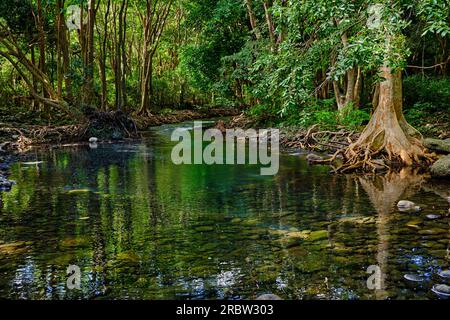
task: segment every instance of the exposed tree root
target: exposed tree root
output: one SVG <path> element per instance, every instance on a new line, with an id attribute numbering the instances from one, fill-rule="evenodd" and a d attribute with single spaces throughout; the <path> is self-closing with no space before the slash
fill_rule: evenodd
<path id="1" fill-rule="evenodd" d="M 384 65 L 381 69 L 382 76 L 385 80 L 380 83 L 380 91 L 378 105 L 369 123 L 364 130 L 358 140 L 343 151 L 344 163 L 335 171 L 339 172 L 346 172 L 358 170 L 367 171 L 375 171 L 381 167 L 401 167 L 422 166 L 430 164 L 434 159 L 436 155 L 428 153 L 422 142 L 422 135 L 416 130 L 408 124 L 403 115 L 402 83 L 400 71 L 394 71 Z"/>
<path id="2" fill-rule="evenodd" d="M 353 139 L 357 138 L 358 134 L 353 131 L 349 131 L 345 129 L 341 129 L 338 131 L 317 131 L 318 126 L 315 125 L 307 130 L 299 131 L 293 136 L 288 134 L 282 134 L 281 143 L 285 148 L 296 148 L 321 152 L 338 152 L 344 147 L 348 147 L 352 143 Z M 333 162 L 339 154 L 339 153 L 333 157 Z M 323 162 L 328 163 L 332 159 Z M 317 163 L 322 161 L 313 161 Z"/>
<path id="3" fill-rule="evenodd" d="M 120 132 L 120 138 L 136 138 L 140 137 L 136 124 L 133 119 L 121 112 L 94 112 L 88 115 L 88 120 L 81 124 L 62 126 L 28 126 L 21 128 L 8 128 L 6 127 L 0 128 L 0 131 L 10 136 L 19 136 L 12 140 L 16 141 L 11 143 L 12 147 L 21 150 L 26 150 L 30 145 L 57 144 L 67 142 L 72 142 L 85 140 L 94 134 L 101 139 L 111 139 L 112 132 L 116 131 Z M 100 136 L 102 134 L 105 136 Z"/>

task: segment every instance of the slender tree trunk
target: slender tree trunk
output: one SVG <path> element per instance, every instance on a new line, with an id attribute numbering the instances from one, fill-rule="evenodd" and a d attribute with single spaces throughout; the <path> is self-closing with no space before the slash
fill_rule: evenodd
<path id="1" fill-rule="evenodd" d="M 81 26 L 80 36 L 81 44 L 84 60 L 84 81 L 82 97 L 82 101 L 86 104 L 92 105 L 94 101 L 94 80 L 93 76 L 94 70 L 94 29 L 96 13 L 95 0 L 89 0 L 88 3 L 87 22 L 85 27 L 82 20 Z M 82 9 L 82 18 L 83 20 L 83 7 Z"/>
<path id="2" fill-rule="evenodd" d="M 42 8 L 42 2 L 41 0 L 37 0 L 37 10 L 36 25 L 38 32 L 39 59 L 39 68 L 42 73 L 46 74 L 46 39 L 45 34 L 43 17 Z M 44 97 L 48 97 L 48 92 L 46 92 L 44 83 L 43 85 L 42 83 L 42 88 Z"/>
<path id="3" fill-rule="evenodd" d="M 258 29 L 257 23 L 257 19 L 253 9 L 253 5 L 252 0 L 245 0 L 246 8 L 247 6 L 247 11 L 249 16 L 251 29 L 255 36 L 257 40 L 261 39 L 261 34 L 259 30 Z"/>
<path id="4" fill-rule="evenodd" d="M 144 36 L 142 50 L 143 64 L 141 74 L 141 84 L 140 88 L 141 98 L 140 108 L 138 113 L 144 115 L 149 115 L 150 96 L 152 92 L 153 59 L 155 55 L 163 31 L 173 2 L 172 0 L 164 1 L 166 2 L 155 0 L 146 0 L 146 11 L 145 15 L 141 16 L 141 22 L 144 27 Z"/>
<path id="5" fill-rule="evenodd" d="M 272 50 L 273 51 L 277 50 L 276 49 L 277 42 L 275 34 L 275 27 L 273 22 L 272 15 L 270 11 L 270 7 L 273 5 L 266 1 L 263 4 L 264 8 L 266 21 L 269 33 L 269 37 L 271 42 Z"/>
<path id="6" fill-rule="evenodd" d="M 106 111 L 108 107 L 107 94 L 107 90 L 106 67 L 106 56 L 108 36 L 108 21 L 110 12 L 111 4 L 111 0 L 107 1 L 106 9 L 103 22 L 103 29 L 102 42 L 100 47 L 99 58 L 99 70 L 102 90 L 101 99 L 101 110 Z"/>

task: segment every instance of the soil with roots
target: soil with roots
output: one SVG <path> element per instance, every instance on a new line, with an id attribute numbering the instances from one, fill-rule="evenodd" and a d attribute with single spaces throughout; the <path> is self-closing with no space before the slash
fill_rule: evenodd
<path id="1" fill-rule="evenodd" d="M 401 117 L 397 127 L 391 130 L 378 128 L 376 114 L 362 132 L 350 130 L 344 127 L 339 127 L 334 130 L 322 130 L 317 124 L 307 129 L 295 127 L 280 129 L 280 146 L 286 151 L 309 151 L 330 155 L 324 159 L 317 158 L 310 161 L 311 164 L 322 164 L 331 165 L 335 173 L 346 173 L 358 171 L 363 172 L 372 172 L 389 171 L 407 166 L 427 168 L 436 159 L 436 155 L 430 152 L 423 146 L 421 134 L 411 126 Z M 258 121 L 244 114 L 242 114 L 225 123 L 217 122 L 217 128 L 241 128 L 246 129 L 263 127 Z"/>
<path id="2" fill-rule="evenodd" d="M 104 112 L 98 111 L 93 108 L 86 108 L 84 112 L 84 120 L 79 123 L 59 126 L 43 125 L 27 125 L 15 123 L 9 125 L 4 123 L 0 127 L 0 146 L 4 151 L 11 150 L 27 150 L 30 146 L 41 145 L 47 145 L 70 144 L 81 142 L 86 144 L 90 137 L 94 137 L 101 141 L 116 141 L 126 139 L 137 139 L 141 137 L 141 131 L 145 131 L 150 127 L 166 124 L 170 124 L 194 120 L 229 117 L 239 114 L 240 110 L 229 108 L 217 108 L 201 110 L 186 110 L 174 111 L 163 114 L 149 114 L 145 117 L 129 114 L 119 111 Z"/>

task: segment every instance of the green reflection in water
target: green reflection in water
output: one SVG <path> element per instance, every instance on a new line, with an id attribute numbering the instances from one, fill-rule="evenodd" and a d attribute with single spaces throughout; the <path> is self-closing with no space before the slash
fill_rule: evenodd
<path id="1" fill-rule="evenodd" d="M 381 177 L 336 176 L 328 174 L 327 167 L 309 167 L 302 157 L 282 155 L 279 174 L 274 177 L 261 177 L 258 166 L 235 166 L 173 165 L 170 159 L 172 144 L 169 138 L 173 126 L 165 126 L 152 130 L 142 143 L 103 145 L 96 149 L 84 147 L 47 151 L 34 151 L 33 156 L 44 163 L 35 165 L 14 164 L 11 178 L 19 182 L 10 193 L 0 193 L 0 298 L 57 299 L 65 298 L 128 299 L 230 299 L 253 298 L 262 293 L 275 293 L 287 299 L 367 299 L 398 298 L 419 299 L 434 298 L 429 289 L 437 281 L 435 273 L 448 267 L 448 218 L 429 220 L 425 218 L 429 213 L 445 215 L 448 210 L 447 196 L 450 189 L 448 184 L 427 181 L 425 177 L 404 173 Z M 371 291 L 366 288 L 366 270 L 369 265 L 379 265 L 387 277 L 381 290 Z M 70 264 L 78 265 L 82 272 L 82 290 L 68 290 L 66 270 Z M 400 199 L 409 199 L 421 205 L 424 210 L 418 213 L 399 213 L 394 205 Z M 420 274 L 427 280 L 423 283 L 412 284 L 402 278 L 406 274 Z"/>

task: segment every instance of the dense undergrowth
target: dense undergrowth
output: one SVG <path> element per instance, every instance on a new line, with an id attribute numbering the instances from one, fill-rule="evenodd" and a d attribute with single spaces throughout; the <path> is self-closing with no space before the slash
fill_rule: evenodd
<path id="1" fill-rule="evenodd" d="M 312 99 L 307 105 L 291 108 L 289 112 L 281 114 L 277 108 L 268 108 L 262 105 L 257 105 L 247 110 L 246 115 L 254 125 L 261 126 L 296 127 L 305 129 L 314 125 L 323 130 L 337 130 L 344 127 L 350 130 L 358 131 L 362 130 L 369 120 L 373 110 L 372 105 L 368 104 L 357 109 L 351 104 L 341 111 L 337 111 L 335 107 L 335 99 L 318 100 Z M 404 109 L 406 119 L 425 136 L 438 136 L 443 138 L 450 137 L 450 80 L 446 78 L 433 78 L 416 75 L 404 78 Z"/>

